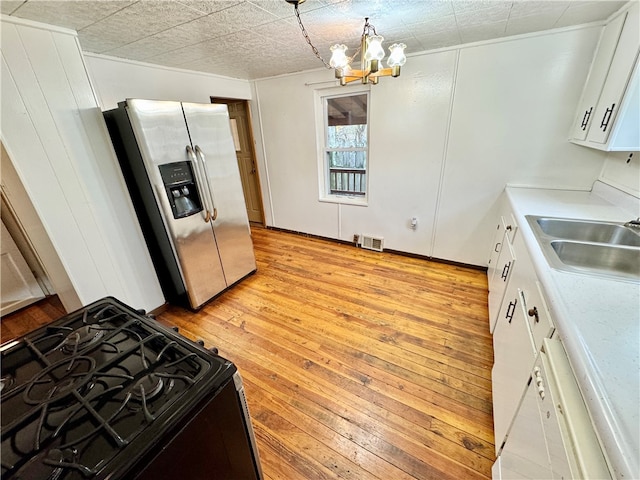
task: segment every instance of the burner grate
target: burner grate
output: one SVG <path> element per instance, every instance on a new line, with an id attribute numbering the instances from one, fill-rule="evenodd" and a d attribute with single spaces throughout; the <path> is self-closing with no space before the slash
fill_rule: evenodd
<path id="1" fill-rule="evenodd" d="M 166 428 L 159 418 L 169 418 L 198 396 L 203 385 L 230 364 L 222 359 L 208 355 L 193 344 L 109 298 L 107 304 L 98 302 L 24 338 L 19 344 L 2 353 L 2 478 L 90 478 L 95 476 L 134 441 L 154 429 Z"/>

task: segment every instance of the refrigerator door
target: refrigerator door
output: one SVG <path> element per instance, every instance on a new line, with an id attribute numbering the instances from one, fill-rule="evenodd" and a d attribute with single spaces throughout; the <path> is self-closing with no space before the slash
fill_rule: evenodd
<path id="1" fill-rule="evenodd" d="M 193 158 L 186 149 L 191 146 L 180 102 L 129 99 L 127 103 L 127 110 L 143 161 L 174 250 L 184 281 L 191 306 L 195 309 L 226 288 L 226 284 L 215 240 L 205 208 L 195 213 L 179 218 L 174 217 L 169 197 L 170 191 L 166 187 L 161 174 L 161 165 L 179 162 L 188 162 L 194 171 Z M 198 185 L 201 198 L 203 195 L 202 185 Z M 195 182 L 199 179 L 194 170 Z M 167 176 L 165 167 L 165 180 Z"/>
<path id="2" fill-rule="evenodd" d="M 256 270 L 256 266 L 248 219 L 231 131 L 227 105 L 183 103 L 184 112 L 193 146 L 204 174 L 208 179 L 208 189 L 202 195 L 211 194 L 208 203 L 213 209 L 213 219 L 211 223 L 216 240 L 227 284 L 231 285 L 250 273 Z"/>

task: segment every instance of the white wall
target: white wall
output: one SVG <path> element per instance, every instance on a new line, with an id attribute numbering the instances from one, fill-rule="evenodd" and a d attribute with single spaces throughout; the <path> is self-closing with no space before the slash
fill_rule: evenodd
<path id="1" fill-rule="evenodd" d="M 488 249 L 493 234 L 486 226 L 492 226 L 497 215 L 496 202 L 505 184 L 588 190 L 599 175 L 606 153 L 570 144 L 567 139 L 572 126 L 575 111 L 598 38 L 600 27 L 591 27 L 465 48 L 461 50 L 445 169 L 442 188 L 433 256 L 473 264 L 482 264 L 487 261 Z"/>
<path id="2" fill-rule="evenodd" d="M 270 202 L 271 214 L 266 217 L 269 225 L 350 241 L 354 232 L 384 236 L 386 248 L 485 266 L 496 202 L 506 184 L 589 190 L 601 171 L 606 154 L 568 143 L 568 134 L 601 28 L 592 26 L 518 37 L 411 56 L 398 79 L 385 78 L 371 88 L 370 189 L 368 207 L 340 205 L 318 201 L 317 139 L 315 134 L 314 91 L 333 85 L 331 71 L 317 71 L 256 81 L 254 89 L 259 111 L 256 127 L 264 133 L 258 158 L 269 179 L 263 185 L 265 204 Z M 408 223 L 412 215 L 419 218 L 418 230 L 410 230 Z"/>
<path id="3" fill-rule="evenodd" d="M 600 176 L 600 180 L 608 184 L 634 196 L 640 198 L 640 152 L 611 152 L 607 158 Z"/>
<path id="4" fill-rule="evenodd" d="M 75 32 L 2 16 L 2 83 L 1 87 L 2 141 L 62 263 L 80 302 L 84 305 L 107 295 L 112 295 L 136 308 L 153 309 L 165 302 L 113 151 L 103 118 L 89 81 Z"/>
<path id="5" fill-rule="evenodd" d="M 85 54 L 85 61 L 97 95 L 103 111 L 116 108 L 118 102 L 131 98 L 183 101 L 198 103 L 210 103 L 210 96 L 241 99 L 251 99 L 251 87 L 248 81 L 208 74 L 136 62 L 94 54 Z"/>

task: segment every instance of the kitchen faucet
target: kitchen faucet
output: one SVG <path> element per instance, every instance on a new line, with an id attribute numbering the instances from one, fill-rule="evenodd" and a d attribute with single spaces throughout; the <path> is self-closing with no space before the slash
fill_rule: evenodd
<path id="1" fill-rule="evenodd" d="M 627 227 L 635 229 L 640 229 L 640 217 L 636 218 L 638 219 L 632 220 L 631 220 L 625 223 L 624 226 Z"/>

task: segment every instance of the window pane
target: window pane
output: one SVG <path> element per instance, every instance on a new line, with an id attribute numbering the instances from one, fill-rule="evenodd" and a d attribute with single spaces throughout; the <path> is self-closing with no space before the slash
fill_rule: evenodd
<path id="1" fill-rule="evenodd" d="M 329 166 L 331 168 L 365 169 L 366 169 L 366 151 L 327 151 Z"/>
<path id="2" fill-rule="evenodd" d="M 367 94 L 361 94 L 359 95 L 331 98 L 327 99 L 327 148 L 349 148 L 358 147 L 363 148 L 367 146 Z"/>
<path id="3" fill-rule="evenodd" d="M 368 129 L 367 121 L 368 93 L 358 93 L 351 95 L 324 98 L 325 116 L 325 123 L 324 127 L 326 133 L 324 149 L 325 153 L 324 160 L 325 164 L 327 195 L 347 195 L 351 197 L 366 197 L 367 177 Z"/>

